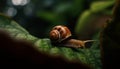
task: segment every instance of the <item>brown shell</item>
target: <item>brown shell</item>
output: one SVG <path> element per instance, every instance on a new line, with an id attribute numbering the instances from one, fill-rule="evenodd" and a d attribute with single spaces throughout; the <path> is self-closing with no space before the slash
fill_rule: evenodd
<path id="1" fill-rule="evenodd" d="M 60 42 L 66 39 L 71 36 L 71 32 L 70 31 L 66 26 L 59 25 L 54 27 L 53 27 L 52 31 L 50 33 L 50 38 L 51 40 L 55 40 L 56 42 L 56 39 L 59 43 Z"/>
<path id="2" fill-rule="evenodd" d="M 52 30 L 50 33 L 50 39 L 52 40 L 56 40 L 60 39 L 60 35 L 59 31 L 55 30 Z"/>

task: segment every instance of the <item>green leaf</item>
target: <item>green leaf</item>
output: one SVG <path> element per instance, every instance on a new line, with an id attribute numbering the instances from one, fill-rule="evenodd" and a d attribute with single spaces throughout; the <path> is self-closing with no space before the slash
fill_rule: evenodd
<path id="1" fill-rule="evenodd" d="M 113 5 L 115 0 L 111 0 L 113 1 L 97 1 L 92 3 L 90 9 L 92 12 L 99 12 L 103 11 L 107 8 L 112 6 Z"/>
<path id="2" fill-rule="evenodd" d="M 19 38 L 19 39 L 26 39 L 31 41 L 37 39 L 37 38 L 29 34 L 30 33 L 25 30 L 23 27 L 20 26 L 19 24 L 16 23 L 15 21 L 12 20 L 11 18 L 8 17 L 1 14 L 0 14 L 0 29 L 3 29 L 10 33 L 11 37 L 13 37 L 18 39 Z M 28 35 L 29 34 L 29 35 Z"/>
<path id="3" fill-rule="evenodd" d="M 0 16 L 0 29 L 4 29 L 4 30 L 8 31 L 11 36 L 12 37 L 18 39 L 25 39 L 32 42 L 35 46 L 37 46 L 39 50 L 43 51 L 49 54 L 56 55 L 61 55 L 69 60 L 73 60 L 75 59 L 79 61 L 83 61 L 81 62 L 88 64 L 92 66 L 96 69 L 102 68 L 101 67 L 101 62 L 97 62 L 100 61 L 100 50 L 98 46 L 99 46 L 99 42 L 92 45 L 94 46 L 94 47 L 82 49 L 79 48 L 74 50 L 75 49 L 64 47 L 60 47 L 51 45 L 51 43 L 50 39 L 46 38 L 42 39 L 36 37 L 32 35 L 26 30 L 14 21 L 11 19 L 5 16 L 1 15 Z M 98 39 L 98 35 L 97 37 L 94 38 L 97 39 Z"/>
<path id="4" fill-rule="evenodd" d="M 85 11 L 80 15 L 76 24 L 75 31 L 76 34 L 80 36 L 77 37 L 82 36 L 82 37 L 86 36 L 90 36 L 88 35 L 92 33 L 88 31 L 94 30 L 92 31 L 95 32 L 93 31 L 98 31 L 102 28 L 98 27 L 98 29 L 96 25 L 97 25 L 97 22 L 98 24 L 101 20 L 102 23 L 101 24 L 105 23 L 106 22 L 105 19 L 101 19 L 104 18 L 109 18 L 107 17 L 112 15 L 112 8 L 111 7 L 113 6 L 114 2 L 114 0 L 109 1 L 111 0 L 107 1 L 97 1 L 93 2 L 90 6 L 90 9 L 89 9 Z M 99 21 L 96 21 L 97 20 Z M 103 21 L 105 22 L 102 22 Z"/>
<path id="5" fill-rule="evenodd" d="M 77 22 L 75 29 L 76 34 L 80 34 L 84 32 L 86 29 L 86 27 L 87 29 L 89 25 L 90 26 L 92 21 L 100 15 L 98 14 L 96 14 L 88 10 L 87 10 L 83 12 L 82 15 L 81 14 Z"/>

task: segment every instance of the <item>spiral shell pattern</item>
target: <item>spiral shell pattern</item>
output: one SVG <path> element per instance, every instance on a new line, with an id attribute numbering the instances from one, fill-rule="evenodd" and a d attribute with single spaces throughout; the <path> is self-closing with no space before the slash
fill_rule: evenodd
<path id="1" fill-rule="evenodd" d="M 53 27 L 52 31 L 50 33 L 50 38 L 51 40 L 60 42 L 66 39 L 71 36 L 71 32 L 70 31 L 66 26 L 59 25 L 54 27 Z"/>

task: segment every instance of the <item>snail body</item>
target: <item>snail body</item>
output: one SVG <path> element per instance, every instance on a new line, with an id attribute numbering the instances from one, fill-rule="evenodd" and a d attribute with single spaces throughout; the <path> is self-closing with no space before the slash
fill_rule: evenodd
<path id="1" fill-rule="evenodd" d="M 50 32 L 50 38 L 54 45 L 55 44 L 59 44 L 67 47 L 78 48 L 86 46 L 85 45 L 85 43 L 90 42 L 96 41 L 94 40 L 85 40 L 85 41 L 74 39 L 69 38 L 72 36 L 71 32 L 67 27 L 62 25 L 58 25 L 58 26 L 53 27 L 51 31 Z"/>
<path id="2" fill-rule="evenodd" d="M 85 40 L 85 41 L 74 39 L 70 39 L 68 40 L 63 43 L 65 45 L 63 46 L 75 48 L 81 48 L 86 46 L 84 45 L 88 42 L 92 42 L 96 40 Z"/>

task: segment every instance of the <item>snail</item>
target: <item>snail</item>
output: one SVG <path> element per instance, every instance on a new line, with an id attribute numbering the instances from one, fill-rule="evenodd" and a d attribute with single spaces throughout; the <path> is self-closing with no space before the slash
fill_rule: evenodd
<path id="1" fill-rule="evenodd" d="M 71 32 L 68 28 L 68 27 L 62 25 L 58 25 L 54 27 L 53 27 L 51 31 L 50 32 L 50 38 L 53 44 L 59 44 L 67 47 L 78 48 L 86 46 L 85 45 L 85 43 L 90 42 L 96 41 L 94 40 L 85 40 L 85 41 L 69 38 L 72 36 Z"/>

